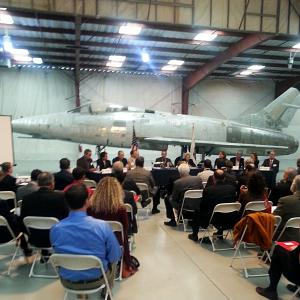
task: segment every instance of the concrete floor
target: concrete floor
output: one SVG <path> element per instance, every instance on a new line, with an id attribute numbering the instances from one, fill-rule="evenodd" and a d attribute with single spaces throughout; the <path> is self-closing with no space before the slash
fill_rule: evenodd
<path id="1" fill-rule="evenodd" d="M 197 300 L 204 299 L 219 300 L 223 299 L 242 300 L 264 299 L 256 294 L 255 289 L 257 285 L 266 286 L 268 282 L 268 277 L 245 279 L 240 270 L 229 267 L 233 251 L 229 251 L 213 253 L 208 245 L 202 246 L 187 239 L 187 234 L 180 229 L 169 228 L 163 225 L 164 217 L 164 210 L 159 214 L 151 217 L 147 220 L 140 221 L 139 233 L 136 237 L 136 248 L 133 253 L 140 261 L 141 265 L 140 270 L 133 276 L 121 282 L 117 282 L 114 291 L 114 300 L 154 300 L 158 299 L 167 300 Z M 32 278 L 28 278 L 29 267 L 20 259 L 18 266 L 11 277 L 0 276 L 0 299 L 11 300 L 42 300 L 63 299 L 63 288 L 58 280 Z M 286 281 L 282 280 L 279 286 L 279 294 L 282 299 L 291 299 L 291 294 L 285 288 Z M 0 273 L 4 270 L 7 260 L 0 256 Z M 89 299 L 100 299 L 96 296 L 89 296 Z M 235 266 L 240 269 L 240 264 L 237 260 Z M 68 299 L 75 299 L 73 296 Z"/>

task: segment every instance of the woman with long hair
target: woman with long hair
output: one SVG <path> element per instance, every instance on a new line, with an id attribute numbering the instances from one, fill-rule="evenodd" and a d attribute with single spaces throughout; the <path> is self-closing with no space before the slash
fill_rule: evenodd
<path id="1" fill-rule="evenodd" d="M 124 193 L 122 188 L 120 184 L 116 178 L 107 176 L 102 179 L 98 184 L 95 191 L 90 199 L 90 206 L 87 211 L 89 215 L 93 216 L 95 218 L 104 220 L 109 221 L 116 221 L 120 222 L 123 226 L 123 232 L 124 240 L 123 242 L 120 234 L 116 233 L 119 242 L 123 247 L 124 251 L 123 260 L 123 264 L 122 277 L 126 278 L 135 273 L 136 270 L 132 267 L 131 259 L 128 242 L 128 220 L 127 215 L 126 208 L 123 201 L 124 197 Z"/>

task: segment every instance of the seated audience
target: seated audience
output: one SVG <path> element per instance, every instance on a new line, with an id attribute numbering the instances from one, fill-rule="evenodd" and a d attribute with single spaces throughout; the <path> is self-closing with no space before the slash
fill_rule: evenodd
<path id="1" fill-rule="evenodd" d="M 179 163 L 183 160 L 183 156 L 181 155 L 177 157 L 174 162 L 174 166 L 177 167 L 179 166 Z"/>
<path id="2" fill-rule="evenodd" d="M 16 193 L 17 189 L 16 180 L 16 178 L 12 176 L 13 171 L 13 167 L 12 163 L 8 162 L 4 162 L 1 166 L 2 171 L 0 171 L 0 191 L 12 191 Z"/>
<path id="3" fill-rule="evenodd" d="M 212 170 L 211 160 L 207 159 L 205 159 L 204 162 L 204 167 L 203 171 L 198 173 L 198 176 L 201 178 L 202 182 L 207 182 L 209 177 L 215 173 Z"/>
<path id="4" fill-rule="evenodd" d="M 123 246 L 124 251 L 123 254 L 123 264 L 122 277 L 128 277 L 134 274 L 136 270 L 132 266 L 129 248 L 128 239 L 128 219 L 127 215 L 126 208 L 123 201 L 124 196 L 122 188 L 118 181 L 112 177 L 104 177 L 99 183 L 93 195 L 90 200 L 90 206 L 87 211 L 87 213 L 95 218 L 107 221 L 116 221 L 120 222 L 123 226 L 123 231 L 124 241 L 122 241 L 122 237 L 120 233 L 116 233 L 117 238 L 121 246 Z"/>
<path id="5" fill-rule="evenodd" d="M 140 191 L 135 182 L 129 179 L 127 180 L 130 187 L 130 189 L 126 190 L 123 185 L 124 181 L 123 167 L 123 163 L 120 161 L 118 161 L 113 164 L 112 171 L 112 176 L 116 178 L 121 185 L 122 185 L 124 193 L 124 203 L 130 204 L 133 210 L 133 221 L 131 215 L 132 214 L 128 214 L 128 224 L 129 222 L 128 234 L 137 233 L 137 220 L 136 222 L 137 206 L 132 192 L 135 188 L 137 192 L 138 193 L 135 194 L 140 195 Z M 141 203 L 142 207 L 144 207 L 149 204 L 152 200 L 145 201 L 147 200 L 142 200 Z M 132 186 L 134 188 L 132 189 L 131 188 Z"/>
<path id="6" fill-rule="evenodd" d="M 42 173 L 42 171 L 38 169 L 34 169 L 31 173 L 31 181 L 26 185 L 22 186 L 17 189 L 17 193 L 16 196 L 18 201 L 23 199 L 23 197 L 36 191 L 39 189 L 37 182 L 38 175 Z"/>
<path id="7" fill-rule="evenodd" d="M 84 155 L 80 158 L 77 161 L 77 167 L 79 167 L 83 169 L 87 172 L 91 172 L 96 171 L 96 168 L 94 168 L 93 161 L 91 157 L 92 157 L 92 151 L 89 149 L 85 149 L 84 151 Z"/>
<path id="8" fill-rule="evenodd" d="M 22 231 L 21 229 L 21 225 L 19 222 L 17 215 L 14 214 L 10 212 L 10 208 L 6 200 L 1 200 L 0 198 L 0 215 L 4 217 L 7 221 L 13 232 L 17 238 Z M 20 241 L 20 246 L 23 251 L 25 257 L 26 256 L 27 257 L 32 255 L 32 251 L 28 246 L 26 239 L 24 235 L 21 235 L 19 239 Z M 0 227 L 0 243 L 4 243 L 10 241 L 12 238 L 7 229 L 1 226 Z"/>
<path id="9" fill-rule="evenodd" d="M 110 160 L 109 161 L 108 156 L 107 151 L 106 153 L 105 151 L 100 153 L 100 157 L 97 161 L 97 168 L 98 166 L 100 171 L 104 169 L 111 168 L 112 166 Z"/>
<path id="10" fill-rule="evenodd" d="M 249 177 L 255 172 L 256 172 L 256 169 L 253 163 L 248 164 L 246 162 L 245 169 L 238 177 L 237 190 L 237 194 L 239 197 L 241 186 L 247 186 L 248 184 Z"/>
<path id="11" fill-rule="evenodd" d="M 188 238 L 194 241 L 198 241 L 198 234 L 200 226 L 205 229 L 208 225 L 214 209 L 217 204 L 224 203 L 234 202 L 235 200 L 236 190 L 234 186 L 230 184 L 226 183 L 224 171 L 219 169 L 214 172 L 215 184 L 204 189 L 203 193 L 202 202 L 201 200 L 199 211 L 196 211 L 193 216 L 193 224 L 192 222 L 193 233 L 189 234 Z M 216 221 L 216 226 L 218 229 L 217 235 L 221 235 L 223 232 L 223 226 L 222 226 L 225 221 L 228 221 L 228 223 L 232 223 L 231 216 L 229 216 L 228 220 L 226 216 L 222 216 L 223 220 L 219 217 Z M 233 219 L 236 220 L 236 216 L 233 216 Z M 219 226 L 217 224 L 223 224 Z M 207 240 L 203 241 L 207 243 Z"/>
<path id="12" fill-rule="evenodd" d="M 298 159 L 297 160 L 297 174 L 300 175 L 300 158 Z"/>
<path id="13" fill-rule="evenodd" d="M 280 198 L 278 202 L 278 205 L 273 214 L 281 216 L 282 220 L 278 229 L 277 233 L 279 234 L 282 230 L 286 223 L 290 218 L 296 217 L 300 217 L 300 175 L 297 175 L 294 179 L 291 188 L 293 195 L 288 196 Z M 281 241 L 295 241 L 300 242 L 299 233 L 299 229 L 287 228 L 284 233 L 280 240 Z"/>
<path id="14" fill-rule="evenodd" d="M 173 165 L 170 159 L 170 158 L 167 157 L 167 150 L 163 150 L 162 152 L 161 150 L 161 156 L 162 157 L 156 158 L 155 162 L 157 163 L 157 162 L 161 163 L 160 166 L 161 167 L 165 168 L 170 167 L 174 166 Z"/>
<path id="15" fill-rule="evenodd" d="M 21 221 L 28 216 L 54 217 L 60 220 L 68 216 L 69 209 L 65 201 L 64 193 L 60 191 L 54 191 L 54 177 L 51 173 L 47 172 L 42 172 L 38 177 L 39 190 L 28 195 L 24 196 L 22 203 L 21 210 L 21 215 L 20 217 Z M 39 244 L 49 246 L 49 237 L 42 233 L 38 232 L 36 236 Z"/>
<path id="16" fill-rule="evenodd" d="M 196 165 L 192 158 L 191 157 L 190 153 L 185 153 L 183 157 L 182 161 L 186 163 L 191 167 L 196 167 Z"/>
<path id="17" fill-rule="evenodd" d="M 65 193 L 66 201 L 71 210 L 68 217 L 52 227 L 50 233 L 50 237 L 51 243 L 56 253 L 64 254 L 93 255 L 101 259 L 110 287 L 113 287 L 116 271 L 117 263 L 121 256 L 121 250 L 118 242 L 109 225 L 104 221 L 96 219 L 87 215 L 87 209 L 89 205 L 88 198 L 88 192 L 84 184 L 81 184 L 71 186 Z M 101 286 L 104 282 L 102 275 L 99 269 L 93 269 L 82 271 L 73 271 L 60 268 L 59 272 L 64 285 L 72 289 L 92 289 Z"/>
<path id="18" fill-rule="evenodd" d="M 277 206 L 277 205 L 279 198 L 287 196 L 292 195 L 291 189 L 291 185 L 297 173 L 296 169 L 292 168 L 288 168 L 284 171 L 283 175 L 283 179 L 279 182 L 276 185 L 271 191 L 269 196 L 269 200 L 273 202 L 273 206 Z"/>
<path id="19" fill-rule="evenodd" d="M 252 173 L 249 177 L 247 186 L 243 185 L 241 186 L 240 190 L 240 194 L 238 200 L 241 204 L 241 213 L 243 212 L 245 207 L 248 202 L 257 201 L 263 201 L 265 202 L 266 210 L 265 212 L 270 212 L 271 209 L 268 204 L 268 199 L 266 193 L 266 187 L 265 180 L 263 176 L 260 172 L 256 171 L 257 172 Z"/>
<path id="20" fill-rule="evenodd" d="M 55 190 L 64 190 L 64 188 L 68 185 L 73 182 L 73 178 L 70 172 L 70 160 L 66 158 L 62 158 L 59 163 L 60 163 L 60 171 L 54 174 L 55 180 Z"/>
<path id="21" fill-rule="evenodd" d="M 220 151 L 218 157 L 215 161 L 214 164 L 214 168 L 216 169 L 218 165 L 222 164 L 223 165 L 225 166 L 225 164 L 227 160 L 225 151 Z"/>
<path id="22" fill-rule="evenodd" d="M 179 171 L 180 178 L 175 181 L 173 185 L 173 188 L 171 196 L 165 198 L 166 214 L 170 221 L 164 223 L 165 225 L 175 227 L 176 225 L 175 216 L 173 210 L 173 208 L 178 211 L 180 211 L 184 194 L 187 190 L 198 189 L 203 189 L 202 180 L 197 176 L 192 176 L 188 173 L 190 173 L 190 169 L 189 165 L 185 163 L 181 163 L 178 168 L 178 173 Z"/>
<path id="23" fill-rule="evenodd" d="M 242 154 L 241 152 L 237 152 L 235 157 L 230 158 L 230 160 L 232 163 L 234 167 L 238 167 L 238 169 L 244 169 L 244 157 L 243 159 Z"/>
<path id="24" fill-rule="evenodd" d="M 127 162 L 127 169 L 129 170 L 134 169 L 136 165 L 135 164 L 136 158 L 139 157 L 139 151 L 137 150 L 131 150 L 130 153 L 130 157 Z"/>
<path id="25" fill-rule="evenodd" d="M 126 160 L 125 155 L 123 151 L 119 150 L 118 153 L 117 157 L 116 157 L 112 160 L 112 164 L 114 164 L 114 163 L 119 161 L 122 162 L 124 167 L 128 166 L 127 165 L 127 158 Z"/>
<path id="26" fill-rule="evenodd" d="M 152 214 L 154 214 L 159 213 L 158 206 L 160 202 L 160 195 L 159 191 L 155 185 L 155 183 L 153 178 L 151 172 L 145 169 L 144 166 L 144 157 L 140 156 L 140 157 L 136 158 L 135 163 L 136 166 L 135 169 L 129 170 L 126 176 L 126 180 L 130 179 L 137 183 L 146 183 L 148 187 L 150 193 L 153 197 L 153 205 Z"/>
<path id="27" fill-rule="evenodd" d="M 235 187 L 236 189 L 237 184 L 237 180 L 236 176 L 233 175 L 229 172 L 231 172 L 232 164 L 230 161 L 226 160 L 219 160 L 216 166 L 218 170 L 220 170 L 224 171 L 225 181 L 226 183 L 231 185 Z M 217 173 L 215 173 L 209 177 L 207 181 L 206 187 L 208 187 L 216 184 L 216 180 L 214 175 Z"/>
<path id="28" fill-rule="evenodd" d="M 256 290 L 258 294 L 268 299 L 275 300 L 279 299 L 277 291 L 277 287 L 281 277 L 283 275 L 291 282 L 295 284 L 300 285 L 300 278 L 299 274 L 300 264 L 300 246 L 298 246 L 293 250 L 289 251 L 277 245 L 275 248 L 270 265 L 269 274 L 270 285 L 267 288 L 257 287 Z M 297 287 L 291 284 L 287 284 L 287 288 L 294 292 L 297 290 Z"/>
<path id="29" fill-rule="evenodd" d="M 250 157 L 253 162 L 254 165 L 257 170 L 259 167 L 259 162 L 257 154 L 254 152 L 252 153 L 251 153 Z"/>

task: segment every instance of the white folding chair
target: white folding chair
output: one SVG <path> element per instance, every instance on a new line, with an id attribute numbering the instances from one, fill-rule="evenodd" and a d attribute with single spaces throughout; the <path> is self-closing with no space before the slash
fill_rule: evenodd
<path id="1" fill-rule="evenodd" d="M 135 236 L 133 232 L 131 232 L 132 233 L 128 236 L 129 248 L 131 252 L 132 250 L 132 249 L 135 244 Z M 131 222 L 133 222 L 134 218 L 133 209 L 131 205 L 127 203 L 125 204 L 124 204 L 126 208 L 126 211 L 129 215 L 130 213 Z"/>
<path id="2" fill-rule="evenodd" d="M 264 201 L 252 201 L 247 203 L 244 209 L 242 216 L 243 217 L 245 216 L 246 212 L 261 212 L 265 210 L 266 209 Z M 268 201 L 269 205 L 271 206 L 273 205 L 272 201 Z"/>
<path id="3" fill-rule="evenodd" d="M 60 221 L 56 218 L 52 217 L 42 217 L 32 216 L 28 216 L 23 219 L 23 222 L 26 228 L 29 235 L 32 235 L 32 229 L 41 231 L 45 230 L 49 231 L 53 225 L 57 224 Z M 42 250 L 53 251 L 52 247 L 39 247 L 33 244 L 30 245 L 33 247 L 36 251 L 37 249 L 37 256 L 36 254 L 30 270 L 29 277 L 50 278 L 57 278 L 58 276 L 57 274 L 55 275 L 40 274 L 34 273 L 34 269 L 37 262 L 38 257 L 42 256 Z"/>
<path id="4" fill-rule="evenodd" d="M 219 236 L 214 236 L 213 232 L 209 230 L 214 228 L 213 221 L 213 219 L 216 213 L 221 214 L 226 214 L 236 212 L 237 214 L 240 210 L 241 206 L 241 204 L 236 202 L 234 203 L 221 203 L 216 205 L 211 216 L 208 227 L 206 228 L 203 236 L 200 241 L 201 244 L 203 240 L 203 239 L 208 236 L 210 240 L 212 246 L 213 252 L 218 251 L 233 250 L 234 248 L 235 247 L 223 248 L 216 248 L 214 241 L 214 237 L 218 237 Z M 233 238 L 232 229 L 234 228 L 228 228 L 230 229 L 226 229 L 227 231 L 227 235 L 226 233 L 225 238 L 227 237 L 228 233 L 230 233 L 232 238 Z M 224 234 L 222 234 L 223 238 Z"/>
<path id="5" fill-rule="evenodd" d="M 85 179 L 83 183 L 85 184 L 87 188 L 90 188 L 95 189 L 97 185 L 97 183 L 93 180 Z"/>
<path id="6" fill-rule="evenodd" d="M 0 199 L 5 200 L 13 200 L 14 206 L 14 208 L 9 211 L 13 212 L 17 207 L 16 195 L 15 192 L 11 191 L 0 191 Z"/>
<path id="7" fill-rule="evenodd" d="M 5 217 L 1 216 L 0 217 L 0 227 L 2 227 L 2 229 L 6 228 L 7 230 L 7 231 L 11 237 L 11 239 L 10 240 L 6 242 L 0 243 L 0 248 L 12 245 L 16 246 L 15 247 L 14 252 L 13 251 L 11 262 L 10 260 L 9 266 L 7 271 L 7 275 L 10 275 L 11 270 L 12 266 L 20 248 L 19 237 L 23 234 L 21 233 L 17 238 L 15 235 L 7 221 Z"/>
<path id="8" fill-rule="evenodd" d="M 238 241 L 236 245 L 234 255 L 231 261 L 231 262 L 230 266 L 233 267 L 233 263 L 235 259 L 240 259 L 244 270 L 244 274 L 246 278 L 255 277 L 262 277 L 270 275 L 268 273 L 258 274 L 249 274 L 248 270 L 245 263 L 244 259 L 249 258 L 257 258 L 257 254 L 255 255 L 250 255 L 248 256 L 242 255 L 240 248 L 243 241 L 245 235 L 248 229 L 248 224 L 246 224 L 241 236 Z M 271 215 L 274 219 L 274 225 L 276 224 L 276 220 L 274 215 Z M 270 260 L 270 256 L 268 252 L 265 253 L 267 253 L 267 256 Z M 274 234 L 274 230 L 272 233 L 272 237 Z M 237 257 L 237 254 L 239 254 L 239 257 Z M 265 215 L 270 215 L 266 213 Z M 243 217 L 246 218 L 247 216 Z"/>
<path id="9" fill-rule="evenodd" d="M 183 223 L 184 231 L 187 232 L 187 226 L 186 220 L 187 222 L 191 219 L 184 219 L 183 215 L 183 211 L 186 211 L 191 213 L 195 211 L 197 205 L 199 209 L 201 199 L 202 199 L 203 190 L 201 189 L 196 189 L 194 190 L 189 190 L 184 193 L 184 195 L 181 207 L 178 218 L 177 219 L 177 224 L 178 226 L 181 221 Z"/>
<path id="10" fill-rule="evenodd" d="M 105 300 L 107 300 L 109 296 L 111 300 L 113 300 L 111 289 L 109 285 L 108 281 L 103 265 L 102 261 L 98 257 L 91 255 L 83 255 L 61 254 L 52 254 L 50 258 L 52 265 L 56 267 L 59 273 L 59 268 L 62 267 L 62 268 L 74 271 L 83 271 L 96 268 L 100 269 L 102 276 L 104 280 L 104 284 L 103 284 L 96 288 L 90 289 L 75 290 L 65 286 L 64 285 L 63 281 L 61 281 L 63 286 L 65 290 L 65 293 L 64 300 L 68 299 L 67 298 L 69 293 L 71 294 L 80 295 L 84 294 L 86 295 L 93 294 L 98 292 L 106 287 L 106 291 Z"/>
<path id="11" fill-rule="evenodd" d="M 119 232 L 121 234 L 122 244 L 124 244 L 124 235 L 123 226 L 120 222 L 116 221 L 107 221 L 109 224 L 113 232 Z M 120 261 L 120 270 L 119 275 L 117 279 L 121 281 L 122 280 L 122 276 L 123 260 L 123 253 L 124 251 L 123 246 L 120 246 L 122 250 L 122 255 Z"/>
<path id="12" fill-rule="evenodd" d="M 136 182 L 136 184 L 140 190 L 142 195 L 146 195 L 146 199 L 142 199 L 145 200 L 149 200 L 149 198 L 152 202 L 152 197 L 150 193 L 148 185 L 145 183 L 140 183 Z M 143 208 L 138 208 L 138 211 L 145 211 L 146 213 L 145 219 L 149 217 L 149 213 L 150 209 L 149 210 L 149 205 Z M 137 203 L 139 203 L 138 201 Z"/>

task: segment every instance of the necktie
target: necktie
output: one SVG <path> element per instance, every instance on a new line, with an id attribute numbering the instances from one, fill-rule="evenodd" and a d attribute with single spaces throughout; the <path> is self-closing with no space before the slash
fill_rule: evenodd
<path id="1" fill-rule="evenodd" d="M 273 160 L 268 161 L 270 162 L 269 164 L 270 168 L 271 166 L 272 168 Z"/>

